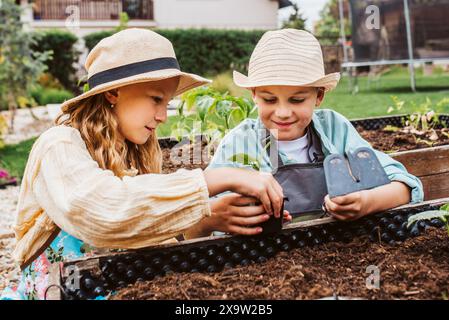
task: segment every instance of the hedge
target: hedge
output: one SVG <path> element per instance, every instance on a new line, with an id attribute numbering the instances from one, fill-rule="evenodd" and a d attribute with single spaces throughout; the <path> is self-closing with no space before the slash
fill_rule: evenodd
<path id="1" fill-rule="evenodd" d="M 39 52 L 52 51 L 52 59 L 46 62 L 48 68 L 48 72 L 62 84 L 67 89 L 76 92 L 80 91 L 77 85 L 78 80 L 76 78 L 76 69 L 74 65 L 78 62 L 80 54 L 81 54 L 74 46 L 78 39 L 75 35 L 69 32 L 60 30 L 48 30 L 44 31 L 37 31 L 32 34 L 36 42 L 32 50 Z"/>
<path id="2" fill-rule="evenodd" d="M 255 46 L 265 31 L 261 30 L 248 31 L 238 30 L 189 29 L 176 29 L 172 30 L 158 29 L 154 31 L 169 39 L 173 44 L 178 60 L 183 71 L 195 73 L 202 75 L 214 75 L 228 70 L 232 68 L 243 72 L 246 71 L 250 56 Z M 90 50 L 102 39 L 113 34 L 115 31 L 103 31 L 90 34 L 84 37 L 86 47 Z"/>
<path id="3" fill-rule="evenodd" d="M 37 103 L 37 104 L 42 106 L 44 105 L 56 103 L 61 103 L 74 97 L 74 95 L 70 92 L 66 90 L 57 89 L 53 88 L 44 88 L 37 84 L 36 88 L 31 91 L 31 95 Z"/>

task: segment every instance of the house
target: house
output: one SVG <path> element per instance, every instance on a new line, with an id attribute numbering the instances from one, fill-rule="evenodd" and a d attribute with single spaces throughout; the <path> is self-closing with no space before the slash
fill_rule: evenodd
<path id="1" fill-rule="evenodd" d="M 128 27 L 186 28 L 248 29 L 274 29 L 278 27 L 278 10 L 291 5 L 290 0 L 16 0 L 24 7 L 23 20 L 29 29 L 67 28 L 79 36 L 83 36 L 92 32 L 111 29 L 119 25 L 120 12 L 126 12 L 129 17 Z"/>

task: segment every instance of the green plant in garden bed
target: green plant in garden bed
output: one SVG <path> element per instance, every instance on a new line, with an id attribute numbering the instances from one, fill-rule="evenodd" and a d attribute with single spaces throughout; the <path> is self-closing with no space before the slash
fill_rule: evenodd
<path id="1" fill-rule="evenodd" d="M 431 210 L 422 212 L 411 216 L 408 220 L 408 227 L 409 227 L 414 223 L 418 221 L 425 220 L 439 219 L 445 223 L 446 224 L 446 228 L 449 236 L 449 203 L 446 204 L 442 206 L 441 206 L 439 210 Z"/>
<path id="2" fill-rule="evenodd" d="M 179 141 L 185 136 L 189 136 L 192 141 L 196 135 L 204 135 L 207 139 L 209 143 L 213 141 L 222 139 L 226 133 L 251 115 L 255 110 L 255 105 L 250 99 L 232 96 L 227 93 L 221 93 L 211 88 L 205 87 L 201 87 L 190 91 L 184 94 L 180 103 L 177 108 L 178 121 L 172 125 L 172 136 Z M 195 110 L 194 118 L 188 118 L 185 113 L 186 110 L 190 111 Z"/>
<path id="3" fill-rule="evenodd" d="M 426 98 L 426 101 L 418 105 L 413 102 L 411 102 L 414 111 L 406 117 L 403 128 L 399 128 L 394 126 L 388 125 L 382 130 L 389 131 L 399 131 L 413 134 L 417 142 L 424 142 L 431 146 L 440 138 L 434 128 L 440 124 L 439 117 L 439 111 L 443 109 L 444 106 L 449 106 L 449 98 L 444 98 L 435 104 L 432 103 L 431 99 Z M 400 112 L 406 103 L 395 96 L 393 96 L 393 105 L 388 108 L 387 113 L 396 112 Z M 440 133 L 449 137 L 449 133 L 443 131 Z M 428 135 L 429 141 L 420 137 Z"/>

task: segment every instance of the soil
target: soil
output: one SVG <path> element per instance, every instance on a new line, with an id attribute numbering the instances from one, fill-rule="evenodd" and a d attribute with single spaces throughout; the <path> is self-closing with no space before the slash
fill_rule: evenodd
<path id="1" fill-rule="evenodd" d="M 281 253 L 264 263 L 226 269 L 218 273 L 178 273 L 156 278 L 148 282 L 141 282 L 123 289 L 110 298 L 120 300 L 178 299 L 317 299 L 336 296 L 365 299 L 447 299 L 449 292 L 449 238 L 446 230 L 430 228 L 421 236 L 409 239 L 400 245 L 394 246 L 370 242 L 366 237 L 357 238 L 351 243 L 330 243 L 319 246 L 303 248 Z M 366 284 L 373 284 L 369 278 L 373 271 L 367 270 L 370 265 L 379 268 L 380 282 L 379 288 L 369 289 Z"/>
<path id="2" fill-rule="evenodd" d="M 363 138 L 369 142 L 374 149 L 388 153 L 426 148 L 445 145 L 449 145 L 449 129 L 436 129 L 435 131 L 439 138 L 437 141 L 430 141 L 430 133 L 420 136 L 415 135 L 398 131 L 368 130 L 358 127 L 357 130 Z M 206 142 L 195 142 L 195 150 L 201 150 L 202 152 L 196 152 L 198 158 L 201 153 L 201 159 L 193 159 L 193 145 L 184 145 L 179 151 L 179 156 L 189 150 L 190 154 L 190 161 L 185 161 L 182 163 L 176 164 L 170 161 L 171 150 L 167 148 L 162 149 L 163 155 L 163 173 L 170 173 L 182 168 L 190 170 L 198 168 L 206 168 L 213 154 L 213 148 L 210 156 L 208 156 Z"/>
<path id="3" fill-rule="evenodd" d="M 162 148 L 163 164 L 162 173 L 171 173 L 176 171 L 180 169 L 192 170 L 197 168 L 206 169 L 212 157 L 207 155 L 207 144 L 204 142 L 195 142 L 194 145 L 187 144 L 179 148 L 178 154 L 174 157 L 172 150 L 168 148 Z M 181 163 L 177 163 L 177 157 L 181 157 L 183 154 L 187 154 L 188 151 L 190 156 L 186 156 L 184 161 Z M 194 154 L 198 155 L 194 159 Z M 196 159 L 200 156 L 201 154 L 201 159 Z M 203 152 L 198 152 L 199 149 Z"/>
<path id="4" fill-rule="evenodd" d="M 398 131 L 392 132 L 393 131 L 375 130 L 365 130 L 359 127 L 357 130 L 363 138 L 369 142 L 374 149 L 385 152 L 395 152 L 419 149 L 444 145 L 449 145 L 449 129 L 436 129 L 435 131 L 439 139 L 433 142 L 430 138 L 430 133 L 420 136 L 415 135 Z"/>

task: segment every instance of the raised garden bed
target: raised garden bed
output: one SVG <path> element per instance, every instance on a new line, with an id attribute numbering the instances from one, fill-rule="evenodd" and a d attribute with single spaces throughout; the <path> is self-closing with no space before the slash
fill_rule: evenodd
<path id="1" fill-rule="evenodd" d="M 221 272 L 213 276 L 219 278 L 230 274 L 235 280 L 235 269 L 254 264 L 268 263 L 265 267 L 273 269 L 276 264 L 272 259 L 280 252 L 290 252 L 273 259 L 285 259 L 282 264 L 301 265 L 304 271 L 311 270 L 307 264 L 317 265 L 317 261 L 311 262 L 313 255 L 307 256 L 306 252 L 316 252 L 316 259 L 328 259 L 322 261 L 324 265 L 331 260 L 340 261 L 341 265 L 335 266 L 336 270 L 346 268 L 346 274 L 328 285 L 337 287 L 333 293 L 344 294 L 338 288 L 350 287 L 352 283 L 344 281 L 360 277 L 360 261 L 354 271 L 345 264 L 358 259 L 366 259 L 365 268 L 376 263 L 382 270 L 381 253 L 389 261 L 387 265 L 388 274 L 404 263 L 403 256 L 408 252 L 414 252 L 417 245 L 415 260 L 412 255 L 407 259 L 409 265 L 414 261 L 416 275 L 421 271 L 415 267 L 420 263 L 423 269 L 438 267 L 438 271 L 432 276 L 437 278 L 429 285 L 441 289 L 441 295 L 447 288 L 447 261 L 449 246 L 448 237 L 444 238 L 442 232 L 430 233 L 427 237 L 411 240 L 401 249 L 392 249 L 399 243 L 418 236 L 430 226 L 439 227 L 443 225 L 439 220 L 420 222 L 411 229 L 406 228 L 406 220 L 410 215 L 427 210 L 437 209 L 449 200 L 449 198 L 415 205 L 405 206 L 349 223 L 338 222 L 330 218 L 292 224 L 285 227 L 281 233 L 260 237 L 222 236 L 185 241 L 178 244 L 160 245 L 144 249 L 109 254 L 65 262 L 53 270 L 51 275 L 52 283 L 62 288 L 64 292 L 53 287 L 48 296 L 54 299 L 87 299 L 114 292 L 136 282 L 151 281 L 144 284 L 156 293 L 165 289 L 154 289 L 154 285 L 169 286 L 175 279 L 182 280 L 186 275 L 176 275 L 180 272 L 197 274 L 190 279 L 208 279 L 217 286 L 220 285 L 203 274 Z M 425 273 L 408 284 L 406 289 L 422 288 L 427 277 Z M 79 279 L 81 289 L 71 289 L 70 280 Z M 316 278 L 328 279 L 332 275 L 320 273 L 318 268 Z M 257 266 L 252 266 L 242 270 L 243 274 L 252 272 Z M 277 267 L 279 274 L 283 274 L 287 277 L 289 273 Z M 292 295 L 283 297 L 295 298 L 299 291 L 293 291 Z M 312 294 L 303 291 L 304 297 L 316 297 Z M 392 295 L 398 290 L 393 289 L 383 294 Z M 298 275 L 302 270 L 288 270 L 292 273 Z M 266 293 L 267 297 L 276 297 L 276 293 Z M 349 293 L 369 297 L 355 291 Z M 423 298 L 429 294 L 426 288 Z M 331 293 L 323 290 L 324 296 Z M 403 274 L 397 279 L 401 279 L 407 275 Z M 352 243 L 345 248 L 344 243 Z M 333 267 L 329 265 L 320 270 Z M 300 251 L 291 251 L 300 247 Z M 434 245 L 434 250 L 427 250 Z M 369 258 L 372 250 L 373 259 Z M 221 298 L 232 298 L 229 295 Z M 376 244 L 368 244 L 369 240 Z M 432 298 L 436 294 L 433 289 Z"/>
<path id="2" fill-rule="evenodd" d="M 345 223 L 328 218 L 289 224 L 278 234 L 253 237 L 227 236 L 197 239 L 169 245 L 161 245 L 139 250 L 112 253 L 63 263 L 51 271 L 51 282 L 62 289 L 53 288 L 48 291 L 48 297 L 55 299 L 92 299 L 99 294 L 124 299 L 204 299 L 208 298 L 227 299 L 255 298 L 270 299 L 320 298 L 334 295 L 373 299 L 418 298 L 444 299 L 449 294 L 448 275 L 449 242 L 446 231 L 439 229 L 444 224 L 438 219 L 427 222 L 420 222 L 410 229 L 405 226 L 408 216 L 424 211 L 437 209 L 449 200 L 449 144 L 435 147 L 412 146 L 407 148 L 412 150 L 396 152 L 390 155 L 406 166 L 409 172 L 421 178 L 428 201 L 417 205 L 409 205 L 373 215 L 355 222 Z M 405 116 L 393 116 L 352 121 L 361 133 L 379 130 L 388 125 L 401 127 Z M 186 164 L 173 165 L 169 162 L 171 149 L 179 142 L 161 138 L 160 142 L 164 156 L 164 172 L 169 173 L 181 168 L 193 169 L 200 167 L 204 169 L 208 163 L 207 159 Z M 369 275 L 366 270 L 369 265 L 377 266 L 380 271 L 381 289 L 368 290 L 364 284 Z M 67 281 L 75 279 L 80 281 L 80 289 L 72 289 Z M 445 115 L 439 117 L 442 126 L 449 126 L 449 116 Z M 205 144 L 198 139 L 196 148 Z M 194 148 L 186 143 L 185 148 Z"/>

